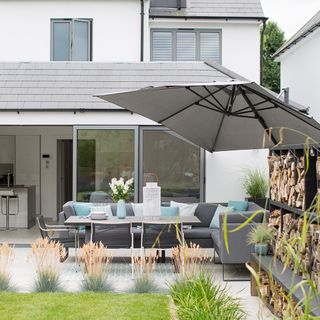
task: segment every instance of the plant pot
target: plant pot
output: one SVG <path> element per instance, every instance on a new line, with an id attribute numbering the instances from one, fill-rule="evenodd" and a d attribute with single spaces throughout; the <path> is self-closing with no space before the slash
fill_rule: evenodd
<path id="1" fill-rule="evenodd" d="M 268 251 L 269 247 L 267 243 L 263 244 L 256 244 L 254 245 L 255 253 L 258 255 L 264 256 L 268 254 Z"/>
<path id="2" fill-rule="evenodd" d="M 117 205 L 117 217 L 120 219 L 125 219 L 126 215 L 126 210 L 125 201 L 123 199 L 119 199 L 121 200 L 118 200 Z"/>
<path id="3" fill-rule="evenodd" d="M 265 209 L 268 209 L 269 207 L 269 198 L 258 198 L 248 197 L 247 196 L 246 201 L 257 203 L 256 204 Z"/>

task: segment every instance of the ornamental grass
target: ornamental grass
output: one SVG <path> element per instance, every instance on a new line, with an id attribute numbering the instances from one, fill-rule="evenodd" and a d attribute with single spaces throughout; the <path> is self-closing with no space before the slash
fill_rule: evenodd
<path id="1" fill-rule="evenodd" d="M 112 260 L 112 257 L 107 255 L 107 251 L 105 247 L 102 242 L 96 243 L 90 242 L 82 246 L 82 256 L 81 258 L 84 264 L 83 270 L 83 274 L 82 289 L 85 291 L 101 292 L 106 291 L 112 291 L 112 286 L 108 280 L 108 268 Z"/>
<path id="2" fill-rule="evenodd" d="M 1 244 L 0 247 L 0 291 L 8 291 L 12 289 L 10 285 L 10 275 L 9 270 L 12 263 L 14 259 L 14 255 L 13 250 L 8 244 Z"/>
<path id="3" fill-rule="evenodd" d="M 36 277 L 34 289 L 37 292 L 51 292 L 60 291 L 61 287 L 59 273 L 60 261 L 65 257 L 66 253 L 65 249 L 59 242 L 51 241 L 47 238 L 40 238 L 33 243 L 31 247 L 32 252 L 31 255 L 31 259 L 35 267 L 36 273 Z"/>

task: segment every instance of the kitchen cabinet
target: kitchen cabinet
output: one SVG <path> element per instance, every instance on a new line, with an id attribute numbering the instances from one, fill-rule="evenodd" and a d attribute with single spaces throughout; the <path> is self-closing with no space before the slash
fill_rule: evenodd
<path id="1" fill-rule="evenodd" d="M 0 164 L 12 164 L 14 163 L 15 145 L 15 137 L 13 136 L 8 136 L 10 135 L 6 136 L 0 136 Z"/>

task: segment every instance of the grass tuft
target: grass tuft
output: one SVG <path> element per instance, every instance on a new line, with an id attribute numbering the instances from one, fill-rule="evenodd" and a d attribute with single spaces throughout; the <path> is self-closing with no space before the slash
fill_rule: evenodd
<path id="1" fill-rule="evenodd" d="M 86 291 L 99 292 L 103 292 L 112 291 L 113 289 L 112 285 L 111 284 L 108 280 L 106 276 L 102 274 L 85 274 L 82 283 L 82 290 Z"/>
<path id="2" fill-rule="evenodd" d="M 37 292 L 54 292 L 61 291 L 61 287 L 60 283 L 59 276 L 56 272 L 53 272 L 49 270 L 43 270 L 37 273 L 37 277 L 35 283 L 34 291 Z"/>
<path id="3" fill-rule="evenodd" d="M 176 306 L 178 315 L 180 319 L 188 320 L 201 319 L 237 320 L 243 320 L 246 318 L 246 314 L 243 310 L 240 304 L 240 301 L 229 294 L 227 288 L 213 283 L 213 277 L 207 273 L 202 272 L 195 274 L 186 276 L 179 279 L 170 287 L 170 293 Z"/>
<path id="4" fill-rule="evenodd" d="M 135 293 L 154 293 L 159 291 L 159 289 L 151 275 L 147 273 L 143 274 L 141 274 L 134 279 L 134 281 L 133 286 L 131 291 Z"/>

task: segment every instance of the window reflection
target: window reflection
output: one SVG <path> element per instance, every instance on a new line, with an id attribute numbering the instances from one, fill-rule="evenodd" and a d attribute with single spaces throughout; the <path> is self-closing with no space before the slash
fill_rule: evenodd
<path id="1" fill-rule="evenodd" d="M 197 147 L 178 138 L 167 131 L 161 130 L 143 130 L 143 173 L 145 181 L 157 181 L 161 187 L 162 201 L 166 202 L 173 200 L 184 202 L 200 202 L 200 148 Z"/>
<path id="2" fill-rule="evenodd" d="M 104 202 L 112 202 L 111 191 L 109 187 L 109 183 L 113 177 L 119 178 L 121 176 L 126 179 L 134 177 L 134 130 L 110 129 L 99 130 L 85 129 L 78 129 L 77 152 L 77 157 L 78 161 L 77 166 L 77 201 Z"/>

